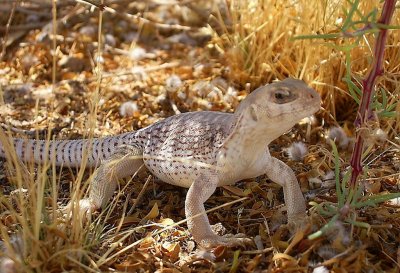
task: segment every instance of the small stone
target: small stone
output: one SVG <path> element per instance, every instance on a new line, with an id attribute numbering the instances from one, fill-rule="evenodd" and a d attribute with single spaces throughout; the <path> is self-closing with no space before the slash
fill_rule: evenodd
<path id="1" fill-rule="evenodd" d="M 83 26 L 79 31 L 79 33 L 87 36 L 95 36 L 97 32 L 97 27 L 93 26 L 89 26 L 91 25 L 87 26 Z"/>
<path id="2" fill-rule="evenodd" d="M 106 34 L 105 37 L 105 43 L 110 46 L 113 47 L 117 46 L 116 45 L 116 40 L 114 36 L 110 34 Z"/>

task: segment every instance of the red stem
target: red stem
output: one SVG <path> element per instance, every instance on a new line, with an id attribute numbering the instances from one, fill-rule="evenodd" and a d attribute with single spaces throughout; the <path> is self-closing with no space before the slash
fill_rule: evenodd
<path id="1" fill-rule="evenodd" d="M 362 96 L 355 123 L 358 130 L 368 119 L 371 115 L 371 110 L 370 108 L 371 100 L 374 90 L 373 90 L 375 81 L 378 76 L 382 75 L 383 71 L 382 65 L 383 63 L 385 46 L 388 30 L 381 28 L 376 39 L 376 42 L 374 50 L 374 55 L 372 67 L 367 77 L 362 81 Z M 357 178 L 362 171 L 361 158 L 363 150 L 364 139 L 357 129 L 356 134 L 356 141 L 350 162 L 352 169 L 350 184 L 353 188 L 356 184 Z M 383 7 L 382 14 L 377 22 L 388 26 L 394 13 L 396 0 L 385 0 Z"/>

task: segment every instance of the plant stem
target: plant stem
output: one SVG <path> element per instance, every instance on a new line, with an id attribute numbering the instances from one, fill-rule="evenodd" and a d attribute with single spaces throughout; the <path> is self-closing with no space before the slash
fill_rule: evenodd
<path id="1" fill-rule="evenodd" d="M 373 93 L 374 84 L 377 77 L 383 73 L 382 63 L 383 63 L 384 52 L 388 29 L 380 28 L 376 40 L 374 51 L 374 56 L 371 70 L 366 78 L 362 81 L 362 96 L 355 123 L 357 129 L 359 129 L 371 116 L 371 111 L 370 106 Z M 363 150 L 364 139 L 360 131 L 361 130 L 356 130 L 356 141 L 352 155 L 351 162 L 352 171 L 350 183 L 351 187 L 355 187 L 358 176 L 362 172 L 361 157 Z M 389 25 L 395 9 L 396 0 L 385 0 L 380 18 L 377 23 L 380 24 Z"/>

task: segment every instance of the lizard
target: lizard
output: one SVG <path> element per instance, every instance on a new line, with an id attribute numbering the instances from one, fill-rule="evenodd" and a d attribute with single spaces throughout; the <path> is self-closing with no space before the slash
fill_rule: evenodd
<path id="1" fill-rule="evenodd" d="M 87 153 L 87 167 L 97 167 L 90 183 L 89 196 L 79 202 L 80 209 L 94 211 L 104 207 L 115 192 L 119 179 L 131 176 L 143 165 L 154 175 L 166 183 L 188 188 L 185 203 L 185 212 L 188 228 L 195 241 L 203 247 L 212 247 L 218 245 L 232 246 L 245 243 L 248 238 L 220 236 L 214 233 L 205 212 L 204 203 L 214 192 L 218 186 L 228 185 L 244 179 L 257 177 L 264 174 L 270 179 L 283 187 L 284 198 L 287 209 L 288 222 L 292 224 L 304 220 L 306 213 L 306 204 L 293 170 L 280 160 L 270 155 L 268 148 L 269 143 L 289 130 L 302 119 L 315 113 L 320 107 L 320 95 L 301 80 L 289 78 L 257 88 L 244 98 L 233 113 L 206 111 L 189 112 L 171 116 L 139 130 L 102 138 L 69 140 L 55 140 L 49 141 L 21 139 L 11 139 L 9 145 L 14 146 L 17 156 L 23 161 L 32 161 L 40 164 L 52 159 L 57 166 L 80 167 L 85 153 Z M 0 144 L 0 157 L 6 157 L 4 145 Z"/>

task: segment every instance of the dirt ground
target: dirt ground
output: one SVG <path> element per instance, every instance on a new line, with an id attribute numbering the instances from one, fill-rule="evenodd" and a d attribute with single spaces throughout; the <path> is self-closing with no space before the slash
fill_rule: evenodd
<path id="1" fill-rule="evenodd" d="M 259 85 L 289 77 L 300 77 L 301 73 L 290 73 L 288 62 L 277 70 L 271 69 L 259 79 L 240 73 L 232 63 L 235 52 L 220 48 L 224 32 L 217 15 L 229 27 L 229 11 L 223 8 L 224 1 L 107 1 L 105 8 L 99 1 L 58 1 L 56 10 L 50 1 L 13 1 L 0 7 L 0 34 L 3 38 L 0 66 L 0 124 L 15 137 L 69 139 L 114 135 L 142 128 L 169 116 L 190 111 L 212 111 L 233 112 L 241 100 Z M 223 206 L 207 214 L 219 234 L 242 233 L 255 240 L 253 245 L 235 248 L 219 247 L 209 250 L 201 249 L 189 234 L 186 224 L 173 225 L 184 219 L 184 201 L 187 190 L 166 184 L 145 172 L 131 181 L 122 182 L 123 189 L 115 206 L 96 215 L 99 228 L 92 225 L 84 227 L 78 237 L 71 236 L 68 231 L 57 229 L 57 225 L 44 221 L 41 225 L 40 240 L 24 247 L 41 246 L 46 254 L 33 258 L 26 252 L 18 261 L 33 272 L 144 272 L 399 272 L 400 212 L 395 200 L 352 212 L 354 222 L 350 224 L 338 219 L 324 235 L 313 240 L 306 237 L 324 226 L 331 219 L 319 213 L 318 204 L 337 203 L 333 173 L 335 161 L 328 139 L 332 138 L 332 127 L 342 126 L 346 144 L 339 146 L 341 171 L 346 170 L 351 154 L 356 103 L 346 95 L 335 100 L 322 84 L 317 84 L 310 76 L 305 80 L 323 95 L 323 109 L 313 117 L 303 121 L 270 145 L 271 154 L 285 162 L 294 170 L 308 202 L 309 224 L 295 234 L 291 233 L 286 223 L 282 189 L 264 176 L 219 188 L 206 203 L 206 209 Z M 367 168 L 361 182 L 363 196 L 398 192 L 400 174 L 398 125 L 387 121 L 383 130 L 375 132 L 369 155 L 365 160 Z M 2 239 L 22 229 L 16 213 L 23 215 L 21 207 L 11 211 L 7 204 L 11 202 L 18 178 L 5 161 L 0 161 L 0 186 L 2 190 L 0 222 Z M 47 169 L 48 177 L 57 177 L 59 191 L 58 202 L 60 207 L 68 203 L 80 171 L 66 168 Z M 292 142 L 304 142 L 309 152 L 297 160 Z M 83 255 L 69 256 L 61 250 L 82 251 Z M 85 182 L 94 170 L 86 170 L 80 179 Z M 49 189 L 45 194 L 46 204 L 53 201 Z M 279 46 L 273 50 L 279 59 Z"/>

